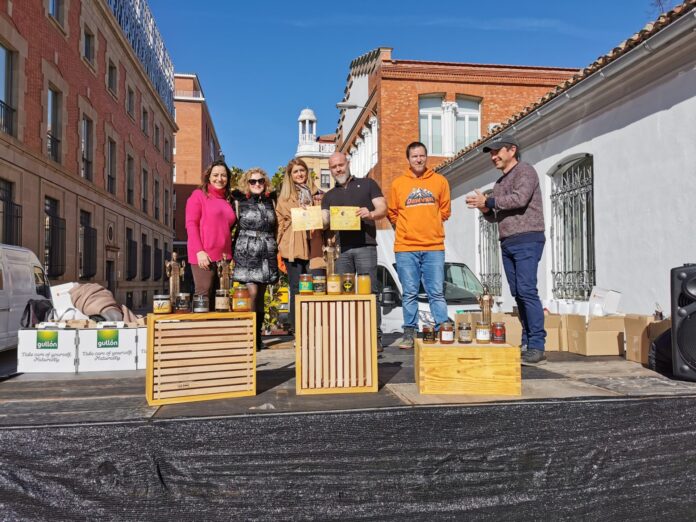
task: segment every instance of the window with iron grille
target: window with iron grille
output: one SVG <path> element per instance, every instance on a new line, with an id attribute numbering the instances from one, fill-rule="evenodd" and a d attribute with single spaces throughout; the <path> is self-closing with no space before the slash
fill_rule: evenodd
<path id="1" fill-rule="evenodd" d="M 134 206 L 134 161 L 132 157 L 128 154 L 126 163 L 127 191 L 127 203 Z"/>
<path id="2" fill-rule="evenodd" d="M 0 131 L 10 135 L 14 135 L 15 119 L 15 113 L 13 97 L 14 92 L 13 85 L 13 69 L 14 53 L 0 44 Z"/>
<path id="3" fill-rule="evenodd" d="M 161 280 L 163 271 L 163 252 L 159 245 L 159 240 L 154 238 L 154 259 L 153 280 L 157 281 Z"/>
<path id="4" fill-rule="evenodd" d="M 47 104 L 47 154 L 54 162 L 60 162 L 61 158 L 61 130 L 59 124 L 60 107 L 62 102 L 61 93 L 52 87 L 48 89 Z"/>
<path id="5" fill-rule="evenodd" d="M 22 207 L 13 201 L 14 184 L 9 181 L 0 178 L 0 220 L 1 224 L 0 231 L 0 243 L 12 245 L 21 246 L 21 233 Z"/>
<path id="6" fill-rule="evenodd" d="M 141 186 L 141 210 L 146 213 L 148 213 L 148 172 L 146 169 L 142 169 Z"/>
<path id="7" fill-rule="evenodd" d="M 91 226 L 91 213 L 80 209 L 79 217 L 80 221 L 78 248 L 79 278 L 84 279 L 88 279 L 94 277 L 96 273 L 97 241 L 97 230 Z"/>
<path id="8" fill-rule="evenodd" d="M 491 294 L 498 296 L 502 295 L 501 259 L 499 242 L 498 227 L 498 223 L 491 223 L 485 220 L 482 215 L 479 215 L 479 251 L 480 273 L 481 283 L 486 286 Z M 493 191 L 486 191 L 485 195 L 490 196 Z"/>
<path id="9" fill-rule="evenodd" d="M 593 157 L 587 154 L 579 157 L 575 156 L 560 164 L 552 177 L 552 192 L 551 197 L 552 219 L 551 225 L 553 293 L 554 298 L 587 300 L 595 283 L 594 223 L 593 200 Z"/>
<path id="10" fill-rule="evenodd" d="M 145 281 L 149 279 L 151 275 L 152 258 L 151 257 L 151 246 L 147 244 L 147 237 L 144 233 L 141 236 L 141 280 Z"/>
<path id="11" fill-rule="evenodd" d="M 50 278 L 54 278 L 62 276 L 65 272 L 65 255 L 66 235 L 65 220 L 59 216 L 59 201 L 46 196 L 45 201 L 44 247 L 44 265 L 46 275 Z"/>
<path id="12" fill-rule="evenodd" d="M 85 115 L 83 115 L 81 127 L 81 153 L 82 157 L 81 172 L 81 176 L 88 181 L 92 181 L 93 177 L 93 121 Z"/>
<path id="13" fill-rule="evenodd" d="M 116 183 L 117 159 L 116 142 L 110 138 L 107 140 L 107 177 L 106 181 L 107 191 L 112 194 L 116 194 Z"/>
<path id="14" fill-rule="evenodd" d="M 133 280 L 137 275 L 137 242 L 133 238 L 133 230 L 129 228 L 126 228 L 126 280 Z"/>

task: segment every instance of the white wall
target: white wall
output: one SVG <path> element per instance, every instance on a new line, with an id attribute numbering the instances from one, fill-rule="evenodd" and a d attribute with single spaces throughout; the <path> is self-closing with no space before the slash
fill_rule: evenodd
<path id="1" fill-rule="evenodd" d="M 547 245 L 540 269 L 540 292 L 542 299 L 551 299 L 550 198 L 550 176 L 559 162 L 573 153 L 592 153 L 594 162 L 594 196 L 596 285 L 622 291 L 622 311 L 649 314 L 657 301 L 668 312 L 670 303 L 669 270 L 686 262 L 696 262 L 696 240 L 693 230 L 696 224 L 696 70 L 692 63 L 619 100 L 599 113 L 590 115 L 559 132 L 552 132 L 553 124 L 549 125 L 548 138 L 529 148 L 522 147 L 523 159 L 535 166 L 539 174 L 545 202 Z M 457 195 L 453 205 L 456 210 L 447 229 L 454 234 L 478 237 L 463 203 L 464 194 L 477 186 L 483 187 L 496 177 L 492 169 L 478 175 L 471 181 L 452 188 Z M 471 241 L 462 237 L 461 244 L 452 248 L 464 248 Z M 478 261 L 470 266 L 479 270 Z M 465 254 L 470 258 L 476 251 Z"/>

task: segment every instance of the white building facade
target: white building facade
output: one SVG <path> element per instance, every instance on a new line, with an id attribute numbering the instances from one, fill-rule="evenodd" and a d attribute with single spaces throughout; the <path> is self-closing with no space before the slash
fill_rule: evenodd
<path id="1" fill-rule="evenodd" d="M 586 301 L 593 285 L 622 292 L 622 310 L 627 313 L 652 313 L 657 303 L 667 311 L 670 303 L 669 269 L 687 262 L 696 262 L 696 244 L 691 228 L 696 219 L 693 209 L 696 193 L 696 77 L 696 9 L 691 1 L 650 26 L 585 70 L 580 79 L 560 88 L 495 131 L 514 135 L 521 144 L 522 159 L 536 168 L 545 204 L 546 245 L 538 274 L 540 295 L 543 301 L 564 300 Z M 505 310 L 514 305 L 503 273 L 497 240 L 497 229 L 479 219 L 479 212 L 467 209 L 464 196 L 473 190 L 490 190 L 501 173 L 493 168 L 489 155 L 481 152 L 492 133 L 436 169 L 448 178 L 452 191 L 452 217 L 446 225 L 447 239 L 446 248 L 455 250 L 502 297 Z"/>

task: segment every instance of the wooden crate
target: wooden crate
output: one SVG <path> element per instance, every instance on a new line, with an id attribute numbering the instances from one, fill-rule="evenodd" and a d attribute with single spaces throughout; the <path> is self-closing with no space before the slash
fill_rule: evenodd
<path id="1" fill-rule="evenodd" d="M 297 296 L 295 301 L 296 321 L 296 391 L 298 395 L 307 394 L 378 392 L 377 353 L 376 300 L 374 295 L 352 295 Z"/>
<path id="2" fill-rule="evenodd" d="M 230 313 L 148 314 L 148 335 L 146 381 L 146 398 L 150 405 L 168 404 L 256 395 L 255 313 L 251 312 L 228 312 Z"/>
<path id="3" fill-rule="evenodd" d="M 469 345 L 455 344 L 451 345 L 425 344 L 419 338 L 415 344 L 414 374 L 420 394 L 457 394 L 480 395 L 521 395 L 521 381 L 520 348 L 507 345 Z"/>

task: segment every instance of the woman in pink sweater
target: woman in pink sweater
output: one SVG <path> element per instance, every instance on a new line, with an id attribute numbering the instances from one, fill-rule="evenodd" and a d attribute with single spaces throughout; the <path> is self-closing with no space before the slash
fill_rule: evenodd
<path id="1" fill-rule="evenodd" d="M 232 250 L 231 229 L 236 220 L 235 212 L 229 202 L 232 173 L 223 160 L 217 160 L 210 165 L 203 174 L 201 186 L 192 193 L 186 204 L 186 221 L 188 261 L 191 265 L 196 294 L 207 294 L 213 304 L 217 278 L 216 262 L 221 260 L 224 253 L 227 260 L 232 260 Z"/>

